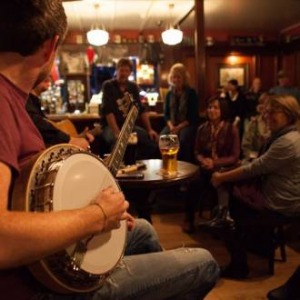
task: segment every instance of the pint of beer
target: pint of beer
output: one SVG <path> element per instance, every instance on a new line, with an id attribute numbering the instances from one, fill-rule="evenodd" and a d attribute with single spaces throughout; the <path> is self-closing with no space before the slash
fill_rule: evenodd
<path id="1" fill-rule="evenodd" d="M 168 135 L 164 135 L 160 136 L 159 143 L 159 147 L 162 157 L 162 175 L 169 176 L 176 176 L 177 172 L 177 156 L 179 149 L 179 143 L 178 136 L 174 134 L 170 134 Z"/>

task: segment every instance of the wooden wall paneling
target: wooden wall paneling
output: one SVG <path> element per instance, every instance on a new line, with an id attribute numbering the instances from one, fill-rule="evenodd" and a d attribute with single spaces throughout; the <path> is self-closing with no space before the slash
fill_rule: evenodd
<path id="1" fill-rule="evenodd" d="M 197 79 L 198 73 L 196 69 L 197 69 L 196 63 L 195 54 L 192 48 L 187 48 L 183 56 L 181 61 L 185 66 L 190 75 L 190 82 L 191 86 L 197 90 Z"/>
<path id="2" fill-rule="evenodd" d="M 272 87 L 277 83 L 277 78 L 276 73 L 277 75 L 278 61 L 277 56 L 274 54 L 261 54 L 263 55 L 259 55 L 259 62 L 260 60 L 258 74 L 262 81 L 262 85 L 264 90 L 268 90 Z"/>
<path id="3" fill-rule="evenodd" d="M 297 52 L 291 52 L 293 53 L 288 52 L 290 53 L 283 53 L 282 58 L 282 68 L 287 74 L 289 78 L 292 85 L 296 85 L 297 83 Z"/>
<path id="4" fill-rule="evenodd" d="M 261 61 L 260 56 L 256 54 L 254 60 L 254 77 L 260 77 L 260 69 Z"/>
<path id="5" fill-rule="evenodd" d="M 189 56 L 185 58 L 182 63 L 185 65 L 190 75 L 190 85 L 194 88 L 196 88 L 197 81 L 196 78 L 196 72 L 195 57 L 193 57 Z"/>
<path id="6" fill-rule="evenodd" d="M 160 66 L 160 70 L 159 79 L 160 87 L 164 88 L 168 88 L 168 80 L 167 80 L 170 69 L 172 65 L 176 62 L 180 61 L 180 59 L 176 53 L 181 51 L 176 51 L 176 49 L 177 47 L 168 46 L 166 45 L 162 45 L 163 59 Z"/>
<path id="7" fill-rule="evenodd" d="M 206 50 L 205 27 L 204 4 L 204 0 L 194 0 L 195 18 L 194 24 L 195 26 L 194 38 L 195 40 L 195 46 L 194 53 L 195 51 L 196 79 L 196 90 L 200 98 L 203 99 L 206 93 L 206 85 L 207 87 L 205 72 L 206 74 Z M 205 109 L 203 101 L 200 101 L 200 108 L 201 110 Z"/>
<path id="8" fill-rule="evenodd" d="M 268 90 L 272 87 L 277 84 L 277 79 L 276 72 L 278 63 L 277 61 L 277 57 L 273 55 L 262 55 L 264 56 L 260 56 L 261 60 L 260 71 L 262 83 L 262 86 L 264 90 Z"/>
<path id="9" fill-rule="evenodd" d="M 295 56 L 294 66 L 295 68 L 295 72 L 293 80 L 294 84 L 299 88 L 300 88 L 300 37 L 298 34 L 298 38 L 288 44 L 285 44 L 284 51 L 284 53 L 293 53 Z M 300 26 L 298 28 L 300 31 Z"/>
<path id="10" fill-rule="evenodd" d="M 206 71 L 206 84 L 207 88 L 206 92 L 205 101 L 207 101 L 210 97 L 216 93 L 217 93 L 217 86 L 218 78 L 217 65 L 222 62 L 223 57 L 218 57 L 210 56 L 212 57 L 207 57 L 207 61 L 206 66 L 207 66 Z"/>
<path id="11" fill-rule="evenodd" d="M 296 54 L 296 70 L 297 70 L 296 74 L 295 83 L 298 87 L 299 89 L 300 87 L 300 50 L 298 50 Z"/>
<path id="12" fill-rule="evenodd" d="M 247 88 L 249 88 L 252 82 L 253 78 L 255 78 L 257 73 L 257 56 L 252 54 L 251 59 L 248 72 L 249 72 L 248 75 L 249 76 L 248 80 L 248 84 Z"/>

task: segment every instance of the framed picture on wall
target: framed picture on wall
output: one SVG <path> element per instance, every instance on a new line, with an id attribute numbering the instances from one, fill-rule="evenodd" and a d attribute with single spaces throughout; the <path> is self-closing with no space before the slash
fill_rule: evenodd
<path id="1" fill-rule="evenodd" d="M 232 79 L 236 79 L 241 87 L 245 87 L 248 86 L 248 68 L 247 64 L 235 65 L 220 64 L 218 68 L 218 83 L 219 87 L 226 85 L 228 81 Z"/>

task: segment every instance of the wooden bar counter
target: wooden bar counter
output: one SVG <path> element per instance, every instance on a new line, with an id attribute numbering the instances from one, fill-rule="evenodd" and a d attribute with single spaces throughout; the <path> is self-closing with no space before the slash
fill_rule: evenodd
<path id="1" fill-rule="evenodd" d="M 68 119 L 74 124 L 78 132 L 79 132 L 83 131 L 85 127 L 93 128 L 95 123 L 99 122 L 100 118 L 99 114 L 93 113 L 95 114 L 85 113 L 76 114 L 72 113 L 66 113 L 62 114 L 48 114 L 47 116 L 51 121 L 58 122 L 63 120 Z"/>

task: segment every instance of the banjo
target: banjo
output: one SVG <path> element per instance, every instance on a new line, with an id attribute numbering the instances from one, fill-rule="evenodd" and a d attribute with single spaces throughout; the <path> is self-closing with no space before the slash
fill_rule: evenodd
<path id="1" fill-rule="evenodd" d="M 131 96 L 127 92 L 121 101 L 131 103 L 131 107 L 128 113 L 124 124 L 110 156 L 106 163 L 96 156 L 70 144 L 61 144 L 53 146 L 36 155 L 22 170 L 15 184 L 12 197 L 12 210 L 35 212 L 47 212 L 76 209 L 88 205 L 100 191 L 111 185 L 115 191 L 121 191 L 114 177 L 118 170 L 122 161 L 129 137 L 138 114 L 138 108 L 132 102 Z M 101 287 L 111 272 L 119 263 L 123 255 L 126 242 L 127 224 L 122 220 L 120 228 L 104 233 L 99 234 L 78 242 L 59 252 L 42 259 L 28 266 L 29 270 L 43 285 L 56 292 L 62 293 L 89 292 Z"/>

